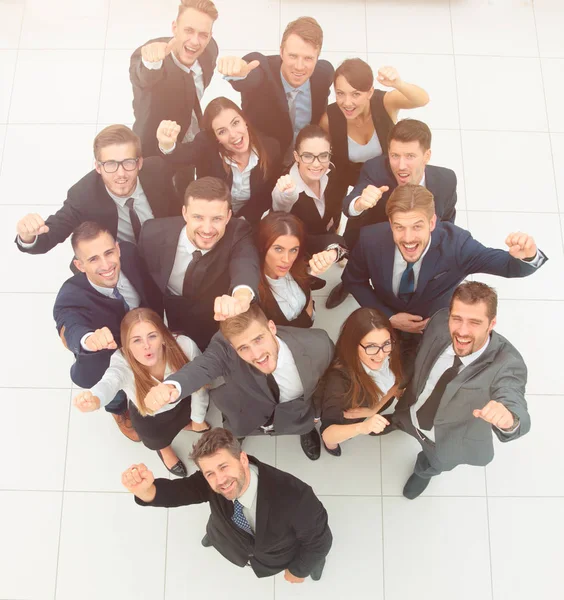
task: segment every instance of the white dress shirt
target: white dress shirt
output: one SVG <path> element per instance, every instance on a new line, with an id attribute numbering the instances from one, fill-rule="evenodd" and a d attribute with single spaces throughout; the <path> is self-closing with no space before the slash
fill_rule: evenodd
<path id="1" fill-rule="evenodd" d="M 173 295 L 181 296 L 183 291 L 183 286 L 186 270 L 191 262 L 194 250 L 200 250 L 203 256 L 210 250 L 201 250 L 194 245 L 188 238 L 185 227 L 183 227 L 179 236 L 175 258 L 168 283 L 168 289 Z"/>
<path id="2" fill-rule="evenodd" d="M 249 464 L 250 476 L 249 484 L 246 490 L 238 499 L 243 508 L 243 513 L 254 534 L 256 531 L 256 517 L 257 503 L 258 481 L 258 469 L 254 464 Z"/>
<path id="3" fill-rule="evenodd" d="M 279 348 L 277 366 L 275 370 L 272 374 L 279 387 L 280 393 L 279 403 L 288 402 L 304 396 L 304 392 L 303 385 L 293 356 L 287 344 L 276 335 Z"/>
<path id="4" fill-rule="evenodd" d="M 121 270 L 119 275 L 117 284 L 116 286 L 119 292 L 124 298 L 130 310 L 140 307 L 140 297 L 134 287 Z M 114 288 L 103 287 L 95 284 L 87 278 L 88 281 L 93 288 L 103 295 L 109 297 L 114 297 Z M 88 337 L 95 332 L 87 332 L 81 339 L 80 343 L 83 350 L 90 352 L 85 343 Z"/>
<path id="5" fill-rule="evenodd" d="M 118 240 L 130 242 L 136 244 L 130 217 L 129 209 L 126 205 L 126 201 L 130 198 L 134 198 L 134 203 L 133 207 L 140 221 L 141 225 L 146 221 L 155 218 L 145 193 L 138 178 L 136 187 L 133 193 L 126 197 L 121 197 L 115 196 L 106 186 L 106 191 L 116 205 L 118 214 L 118 227 L 117 236 Z"/>
<path id="6" fill-rule="evenodd" d="M 198 99 L 200 102 L 204 93 L 204 87 L 203 70 L 197 59 L 190 68 L 180 62 L 173 52 L 171 52 L 172 59 L 176 66 L 186 73 L 193 73 L 193 77 Z M 192 141 L 200 130 L 196 114 L 194 110 L 192 112 L 190 125 L 182 141 L 185 143 Z M 158 70 L 162 68 L 163 62 L 162 60 L 157 62 L 151 63 L 142 59 L 142 62 L 145 67 L 150 70 Z"/>
<path id="7" fill-rule="evenodd" d="M 392 281 L 392 288 L 393 292 L 397 297 L 399 290 L 399 288 L 402 276 L 408 264 L 403 257 L 397 246 L 395 246 L 394 253 L 394 257 Z M 424 251 L 418 261 L 414 263 L 413 269 L 414 279 L 414 292 L 417 288 L 417 284 L 423 260 L 431 245 L 431 237 Z"/>
<path id="8" fill-rule="evenodd" d="M 304 308 L 306 303 L 306 295 L 289 272 L 285 276 L 277 279 L 273 279 L 266 275 L 266 279 L 276 301 L 285 317 L 290 321 L 294 320 L 300 315 Z"/>
<path id="9" fill-rule="evenodd" d="M 380 369 L 376 370 L 371 369 L 361 362 L 363 369 L 371 378 L 385 396 L 395 384 L 396 380 L 395 376 L 391 370 L 389 362 L 389 357 L 386 357 Z M 396 397 L 391 405 L 382 412 L 378 414 L 384 415 L 393 413 L 399 399 Z"/>
<path id="10" fill-rule="evenodd" d="M 109 366 L 101 380 L 91 388 L 92 394 L 100 399 L 100 405 L 105 406 L 110 403 L 119 390 L 124 390 L 129 400 L 139 407 L 138 399 L 136 395 L 135 380 L 132 369 L 120 350 L 117 350 L 111 357 Z M 198 424 L 204 422 L 209 402 L 207 389 L 202 388 L 191 395 L 191 419 Z M 187 336 L 179 335 L 175 339 L 190 361 L 201 354 L 196 344 Z M 154 415 L 158 415 L 171 410 L 178 406 L 178 402 L 163 405 Z M 168 363 L 165 368 L 164 379 L 173 373 Z M 153 377 L 155 383 L 160 383 L 157 379 Z"/>
<path id="11" fill-rule="evenodd" d="M 233 214 L 237 214 L 238 212 L 250 198 L 251 194 L 251 171 L 259 164 L 259 158 L 253 149 L 250 156 L 247 166 L 241 171 L 236 163 L 229 158 L 225 157 L 225 163 L 231 167 L 233 177 L 231 190 L 232 200 L 232 208 Z"/>

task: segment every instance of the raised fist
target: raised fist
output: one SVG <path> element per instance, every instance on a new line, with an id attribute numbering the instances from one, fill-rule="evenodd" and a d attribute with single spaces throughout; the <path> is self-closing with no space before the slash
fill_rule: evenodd
<path id="1" fill-rule="evenodd" d="M 295 189 L 295 184 L 292 179 L 290 175 L 282 175 L 277 182 L 277 186 L 280 192 L 287 194 L 292 193 Z"/>
<path id="2" fill-rule="evenodd" d="M 19 220 L 17 224 L 17 233 L 22 242 L 27 243 L 32 243 L 37 236 L 48 232 L 49 228 L 45 223 L 42 217 L 36 213 L 31 213 Z"/>
<path id="3" fill-rule="evenodd" d="M 317 276 L 323 273 L 329 269 L 335 262 L 337 258 L 338 254 L 336 249 L 330 249 L 317 253 L 313 255 L 309 262 L 309 266 L 311 275 Z"/>
<path id="4" fill-rule="evenodd" d="M 177 139 L 181 129 L 180 125 L 174 121 L 164 120 L 159 125 L 156 134 L 159 146 L 163 151 L 169 151 L 173 148 L 177 141 Z"/>
<path id="5" fill-rule="evenodd" d="M 179 395 L 178 391 L 174 385 L 162 383 L 157 384 L 159 385 L 152 387 L 145 398 L 145 406 L 152 411 L 156 412 L 163 406 L 177 400 Z"/>
<path id="6" fill-rule="evenodd" d="M 525 233 L 519 232 L 515 232 L 508 235 L 505 241 L 506 245 L 508 246 L 510 255 L 518 259 L 531 259 L 535 257 L 537 253 L 537 247 L 533 238 Z"/>
<path id="7" fill-rule="evenodd" d="M 150 63 L 156 63 L 165 59 L 171 52 L 176 41 L 174 37 L 168 42 L 153 42 L 142 47 L 141 52 L 143 60 Z"/>
<path id="8" fill-rule="evenodd" d="M 355 202 L 354 207 L 357 212 L 361 212 L 374 207 L 381 198 L 383 194 L 389 190 L 388 186 L 377 187 L 369 184 L 363 191 L 360 197 Z"/>
<path id="9" fill-rule="evenodd" d="M 154 475 L 143 463 L 139 464 L 133 465 L 122 474 L 122 483 L 126 489 L 148 503 L 154 499 L 155 492 L 154 487 Z"/>
<path id="10" fill-rule="evenodd" d="M 100 402 L 99 398 L 93 395 L 91 391 L 85 390 L 76 395 L 73 401 L 74 406 L 78 408 L 82 412 L 91 412 L 100 409 Z"/>
<path id="11" fill-rule="evenodd" d="M 90 352 L 95 352 L 106 349 L 114 350 L 117 349 L 117 344 L 115 341 L 112 333 L 107 326 L 96 330 L 92 334 L 87 337 L 84 344 Z"/>
<path id="12" fill-rule="evenodd" d="M 237 57 L 228 56 L 218 58 L 217 66 L 218 72 L 222 75 L 230 77 L 239 77 L 244 78 L 253 70 L 260 66 L 260 62 L 258 60 L 254 60 L 248 63 L 241 58 Z"/>
<path id="13" fill-rule="evenodd" d="M 389 66 L 379 68 L 377 78 L 378 82 L 387 87 L 391 87 L 395 88 L 397 86 L 401 83 L 401 79 L 397 70 L 393 67 Z"/>

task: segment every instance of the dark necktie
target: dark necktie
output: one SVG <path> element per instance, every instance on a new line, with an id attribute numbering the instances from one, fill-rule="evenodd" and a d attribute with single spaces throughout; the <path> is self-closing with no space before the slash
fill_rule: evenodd
<path id="1" fill-rule="evenodd" d="M 134 208 L 134 198 L 130 198 L 126 201 L 126 205 L 129 210 L 130 221 L 132 226 L 134 237 L 136 242 L 138 242 L 141 229 L 141 223 L 139 217 L 136 212 Z"/>
<path id="2" fill-rule="evenodd" d="M 415 290 L 415 282 L 413 268 L 415 263 L 407 263 L 406 269 L 404 271 L 401 278 L 398 293 L 398 298 L 404 302 L 409 302 Z"/>
<path id="3" fill-rule="evenodd" d="M 191 87 L 193 87 L 194 95 L 194 104 L 193 109 L 197 119 L 200 130 L 202 127 L 202 112 L 200 103 L 197 92 L 197 88 L 195 82 L 195 77 L 193 71 L 190 71 L 191 81 Z"/>
<path id="4" fill-rule="evenodd" d="M 119 291 L 117 287 L 113 290 L 112 296 L 116 299 L 121 300 L 124 306 L 126 312 L 127 312 L 131 309 L 130 308 L 122 294 Z"/>
<path id="5" fill-rule="evenodd" d="M 457 375 L 462 362 L 458 356 L 455 356 L 452 366 L 444 371 L 444 372 L 437 382 L 433 390 L 428 398 L 417 412 L 417 418 L 421 429 L 428 430 L 432 429 L 435 417 L 442 397 L 449 382 L 451 382 Z"/>
<path id="6" fill-rule="evenodd" d="M 278 384 L 275 379 L 273 375 L 274 374 L 268 374 L 267 376 L 266 374 L 267 383 L 269 388 L 272 393 L 277 404 L 280 402 L 280 390 Z"/>
<path id="7" fill-rule="evenodd" d="M 243 512 L 243 505 L 236 498 L 233 503 L 234 507 L 234 512 L 232 518 L 232 520 L 235 524 L 238 527 L 249 534 L 254 537 L 251 527 L 245 516 Z"/>
<path id="8" fill-rule="evenodd" d="M 191 289 L 191 285 L 190 280 L 196 267 L 196 266 L 202 257 L 202 252 L 199 250 L 194 250 L 192 254 L 192 258 L 186 270 L 184 278 L 183 285 L 182 296 L 186 297 L 190 296 Z"/>

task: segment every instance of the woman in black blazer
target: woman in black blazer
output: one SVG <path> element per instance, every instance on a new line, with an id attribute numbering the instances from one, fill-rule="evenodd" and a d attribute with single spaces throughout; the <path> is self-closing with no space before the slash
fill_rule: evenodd
<path id="1" fill-rule="evenodd" d="M 343 324 L 336 346 L 334 359 L 321 381 L 314 395 L 314 402 L 321 415 L 321 434 L 326 450 L 334 456 L 341 456 L 340 443 L 359 435 L 380 434 L 390 424 L 389 416 L 395 411 L 402 374 L 399 343 L 397 344 L 393 327 L 383 313 L 373 308 L 359 308 L 350 315 Z"/>
<path id="2" fill-rule="evenodd" d="M 373 87 L 374 79 L 371 67 L 360 58 L 347 59 L 335 70 L 334 81 L 336 102 L 329 105 L 320 122 L 321 127 L 330 134 L 333 146 L 333 160 L 337 175 L 347 187 L 356 184 L 362 165 L 368 160 L 387 152 L 389 131 L 397 121 L 399 110 L 416 108 L 426 105 L 429 100 L 428 94 L 421 88 L 413 84 L 403 82 L 394 67 L 383 67 L 379 69 L 377 79 L 380 84 L 395 89 L 386 92 Z"/>
<path id="3" fill-rule="evenodd" d="M 181 128 L 175 121 L 161 121 L 157 131 L 157 137 L 160 149 L 168 161 L 176 165 L 195 165 L 198 177 L 211 176 L 223 179 L 231 187 L 233 211 L 234 216 L 243 217 L 253 225 L 259 222 L 263 213 L 271 208 L 271 190 L 283 169 L 279 145 L 277 141 L 256 132 L 247 120 L 239 107 L 228 98 L 218 97 L 211 101 L 205 109 L 202 122 L 203 128 L 190 143 L 177 143 L 177 138 Z"/>

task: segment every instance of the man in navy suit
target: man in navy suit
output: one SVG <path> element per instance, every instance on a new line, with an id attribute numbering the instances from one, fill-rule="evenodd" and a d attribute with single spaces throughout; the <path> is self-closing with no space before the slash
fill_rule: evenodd
<path id="1" fill-rule="evenodd" d="M 505 241 L 509 251 L 487 248 L 472 238 L 471 233 L 448 222 L 438 222 L 432 193 L 421 185 L 409 184 L 395 188 L 387 203 L 385 212 L 390 222 L 371 225 L 363 228 L 342 277 L 345 288 L 354 296 L 361 306 L 376 308 L 385 314 L 398 332 L 407 360 L 415 351 L 429 318 L 439 310 L 448 307 L 453 291 L 462 280 L 472 273 L 484 273 L 507 277 L 525 277 L 535 272 L 547 259 L 529 235 L 519 232 L 509 234 Z"/>
<path id="2" fill-rule="evenodd" d="M 456 189 L 457 181 L 455 173 L 450 169 L 430 165 L 432 135 L 428 126 L 423 122 L 413 119 L 403 119 L 390 130 L 388 156 L 383 155 L 366 161 L 361 171 L 357 184 L 343 202 L 343 213 L 349 217 L 344 235 L 348 247 L 351 251 L 357 242 L 362 227 L 387 221 L 386 204 L 391 193 L 396 187 L 411 184 L 424 186 L 434 195 L 435 209 L 438 220 L 455 223 L 457 195 Z M 326 303 L 327 308 L 334 308 L 343 302 L 348 296 L 341 283 L 331 293 Z"/>
<path id="3" fill-rule="evenodd" d="M 107 229 L 94 222 L 85 222 L 73 231 L 71 242 L 75 255 L 74 265 L 80 271 L 64 283 L 56 299 L 53 312 L 58 332 L 66 347 L 74 353 L 76 361 L 71 368 L 71 379 L 77 385 L 84 388 L 90 388 L 98 382 L 108 368 L 111 356 L 120 344 L 120 323 L 127 311 L 140 306 L 151 307 L 162 315 L 162 301 L 159 293 L 147 273 L 134 245 L 127 242 L 118 243 Z M 121 391 L 105 410 L 113 414 L 120 429 L 129 439 L 140 441 L 127 415 L 127 400 Z"/>

